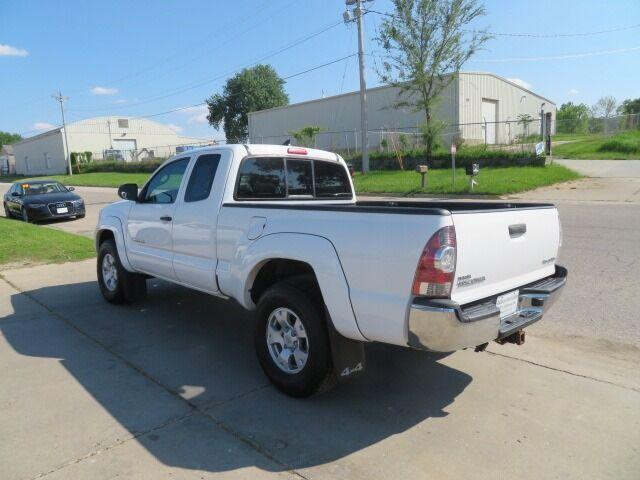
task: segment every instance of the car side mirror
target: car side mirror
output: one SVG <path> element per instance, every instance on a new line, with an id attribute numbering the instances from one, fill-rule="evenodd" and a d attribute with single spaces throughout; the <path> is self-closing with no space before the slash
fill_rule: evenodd
<path id="1" fill-rule="evenodd" d="M 123 199 L 132 201 L 137 202 L 138 200 L 138 185 L 134 183 L 128 183 L 120 186 L 118 190 L 118 196 Z"/>
<path id="2" fill-rule="evenodd" d="M 69 191 L 73 191 L 76 189 L 72 186 L 68 187 L 67 186 L 67 190 Z"/>
<path id="3" fill-rule="evenodd" d="M 19 192 L 15 191 L 10 194 L 14 197 L 18 197 L 21 196 Z"/>

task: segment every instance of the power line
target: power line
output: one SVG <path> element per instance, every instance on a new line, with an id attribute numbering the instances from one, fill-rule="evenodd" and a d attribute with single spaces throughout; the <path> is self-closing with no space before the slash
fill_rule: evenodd
<path id="1" fill-rule="evenodd" d="M 494 63 L 509 62 L 532 61 L 559 60 L 588 57 L 606 55 L 636 51 L 640 50 L 640 46 L 633 47 L 600 51 L 587 52 L 572 54 L 564 54 L 548 56 L 520 57 L 515 57 L 491 59 L 470 59 L 469 62 L 479 62 Z"/>
<path id="2" fill-rule="evenodd" d="M 330 61 L 296 73 L 286 76 L 281 79 L 285 81 L 311 72 L 337 63 L 348 59 L 357 55 L 358 54 L 354 53 L 335 60 Z M 144 115 L 129 117 L 127 118 L 136 119 L 143 119 L 155 117 L 199 107 L 208 104 L 205 102 L 195 104 L 176 108 L 160 112 Z M 32 132 L 39 131 L 37 130 L 32 130 L 24 133 L 22 135 Z M 61 126 L 57 126 L 47 131 L 55 130 Z M 238 92 L 230 96 L 238 95 L 244 92 Z M 80 122 L 83 120 L 78 120 L 75 122 Z"/>
<path id="3" fill-rule="evenodd" d="M 297 46 L 322 34 L 342 24 L 342 22 L 337 22 L 315 32 L 302 37 L 295 41 L 271 52 L 266 55 L 254 60 L 247 64 L 234 68 L 214 77 L 195 83 L 188 84 L 185 87 L 174 90 L 170 90 L 169 93 L 147 99 L 142 101 L 129 104 L 111 107 L 111 110 L 116 109 L 128 108 L 149 103 L 183 93 L 190 90 L 212 83 L 244 68 L 252 66 L 258 63 L 278 55 Z M 86 107 L 81 110 L 91 110 L 96 107 Z"/>
<path id="4" fill-rule="evenodd" d="M 147 67 L 113 81 L 105 82 L 111 84 L 119 84 L 131 78 L 143 75 L 155 69 L 160 65 L 164 65 L 168 61 L 181 56 L 183 51 L 178 51 L 173 54 L 165 57 L 151 64 Z M 232 20 L 221 28 L 217 28 L 213 33 L 206 36 L 206 41 L 214 35 L 219 38 L 220 34 L 231 28 L 236 28 L 239 24 L 246 23 L 248 19 L 255 19 L 257 15 L 267 10 L 266 8 L 260 8 L 258 14 L 254 11 L 249 15 L 245 15 Z M 205 53 L 194 58 L 199 58 L 208 53 L 218 50 L 230 42 L 236 37 L 249 31 L 256 25 L 253 25 L 242 31 L 237 31 L 233 34 L 225 35 L 225 41 L 217 43 L 215 47 L 204 52 Z M 42 101 L 49 97 L 38 97 L 31 100 L 28 100 L 26 104 L 16 104 L 10 108 L 29 105 Z M 71 93 L 77 93 L 76 97 L 85 95 L 80 93 L 91 88 L 88 85 L 84 87 L 72 90 Z M 271 16 L 275 15 L 286 9 L 296 0 L 287 3 L 274 12 Z M 272 6 L 274 1 L 269 0 L 262 3 L 259 7 Z M 177 68 L 169 68 L 166 72 L 178 71 L 183 68 L 184 64 Z M 264 20 L 260 20 L 257 24 Z M 158 78 L 157 74 L 154 78 Z M 200 42 L 197 45 L 204 43 Z"/>
<path id="5" fill-rule="evenodd" d="M 460 29 L 467 33 L 478 33 L 487 34 L 493 36 L 518 37 L 537 38 L 556 38 L 579 37 L 591 36 L 617 32 L 640 28 L 640 24 L 634 24 L 628 26 L 611 28 L 611 29 L 602 30 L 587 32 L 563 33 L 552 33 L 548 34 L 540 33 L 522 33 L 500 32 L 495 32 L 483 30 L 465 29 Z M 366 13 L 373 13 L 394 18 L 399 18 L 398 16 L 391 13 L 367 9 Z"/>

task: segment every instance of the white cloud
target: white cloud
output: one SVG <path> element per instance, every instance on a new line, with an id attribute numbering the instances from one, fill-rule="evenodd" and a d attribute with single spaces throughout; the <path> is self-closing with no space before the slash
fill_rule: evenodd
<path id="1" fill-rule="evenodd" d="M 570 88 L 572 89 L 568 89 L 570 90 L 568 91 L 569 95 L 576 95 L 580 92 L 576 89 L 574 88 Z"/>
<path id="2" fill-rule="evenodd" d="M 36 130 L 41 131 L 50 130 L 55 128 L 55 126 L 49 123 L 45 122 L 37 122 L 33 124 L 33 129 Z"/>
<path id="3" fill-rule="evenodd" d="M 532 85 L 528 82 L 519 78 L 508 78 L 506 79 L 526 89 L 532 89 Z"/>
<path id="4" fill-rule="evenodd" d="M 176 133 L 182 133 L 183 129 L 181 126 L 174 124 L 168 124 L 167 127 L 172 130 Z"/>
<path id="5" fill-rule="evenodd" d="M 124 99 L 118 99 L 113 102 L 115 104 L 124 104 L 128 102 L 128 100 Z"/>
<path id="6" fill-rule="evenodd" d="M 91 89 L 91 93 L 94 95 L 113 95 L 118 93 L 118 89 L 109 87 L 96 86 Z"/>
<path id="7" fill-rule="evenodd" d="M 13 56 L 24 57 L 28 55 L 28 51 L 24 49 L 11 46 L 10 45 L 0 44 L 0 56 Z"/>
<path id="8" fill-rule="evenodd" d="M 192 124 L 208 124 L 207 116 L 209 112 L 207 105 L 203 105 L 195 107 L 189 107 L 179 112 L 187 116 L 187 123 Z"/>

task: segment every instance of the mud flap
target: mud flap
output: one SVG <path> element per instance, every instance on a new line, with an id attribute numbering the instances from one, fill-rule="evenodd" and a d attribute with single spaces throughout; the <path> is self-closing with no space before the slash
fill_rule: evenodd
<path id="1" fill-rule="evenodd" d="M 330 321 L 328 326 L 330 346 L 335 375 L 339 383 L 343 383 L 349 381 L 363 373 L 365 369 L 365 360 L 364 343 L 362 342 L 346 338 L 336 331 Z"/>

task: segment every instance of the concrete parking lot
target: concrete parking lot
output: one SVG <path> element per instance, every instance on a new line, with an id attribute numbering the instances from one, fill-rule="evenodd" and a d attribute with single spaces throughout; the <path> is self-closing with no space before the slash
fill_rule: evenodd
<path id="1" fill-rule="evenodd" d="M 525 346 L 490 346 L 488 353 L 465 351 L 439 356 L 397 347 L 367 345 L 367 375 L 325 395 L 306 400 L 292 400 L 273 389 L 260 370 L 252 348 L 252 318 L 237 305 L 155 280 L 149 281 L 149 298 L 139 303 L 118 308 L 103 301 L 96 286 L 94 261 L 0 270 L 0 479 L 60 478 L 341 478 L 638 479 L 640 474 L 640 297 L 636 293 L 640 280 L 640 203 L 627 199 L 584 199 L 590 188 L 583 183 L 566 191 L 534 191 L 523 198 L 557 200 L 564 230 L 564 244 L 559 261 L 570 269 L 570 279 L 563 295 L 546 318 L 529 329 Z M 86 220 L 48 225 L 90 235 L 100 206 L 115 196 L 113 190 L 78 189 L 89 205 Z"/>

